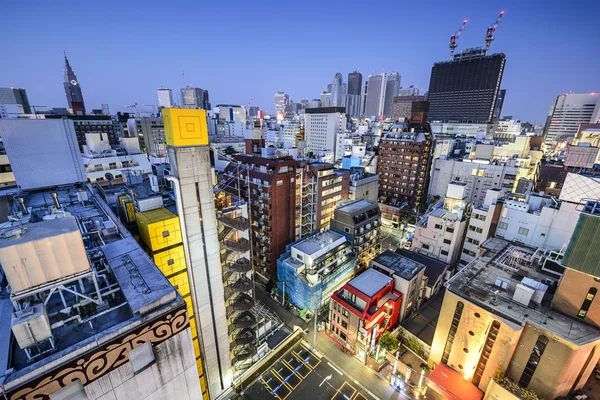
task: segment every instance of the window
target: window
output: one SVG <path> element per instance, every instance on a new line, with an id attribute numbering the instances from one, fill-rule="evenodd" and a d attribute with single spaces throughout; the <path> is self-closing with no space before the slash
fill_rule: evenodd
<path id="1" fill-rule="evenodd" d="M 298 254 L 296 255 L 297 259 L 302 260 L 303 260 L 302 255 L 300 254 Z"/>
<path id="2" fill-rule="evenodd" d="M 164 231 L 162 233 L 163 238 L 165 238 L 169 236 L 170 236 L 170 234 L 168 230 Z"/>
<path id="3" fill-rule="evenodd" d="M 346 341 L 347 339 L 347 337 L 345 333 L 344 332 L 340 332 L 339 335 L 342 340 Z"/>
<path id="4" fill-rule="evenodd" d="M 349 315 L 349 311 L 347 309 L 340 307 L 341 308 L 341 312 L 343 316 L 348 317 Z"/>
<path id="5" fill-rule="evenodd" d="M 528 361 L 523 372 L 519 381 L 519 387 L 527 388 L 535 371 L 541 360 L 542 356 L 549 341 L 547 337 L 543 335 L 540 335 L 532 351 Z"/>
<path id="6" fill-rule="evenodd" d="M 448 360 L 452 347 L 453 343 L 462 314 L 464 307 L 464 303 L 459 301 L 456 306 L 450 329 L 448 335 L 444 349 L 443 355 L 441 361 L 442 363 L 447 364 Z"/>
<path id="7" fill-rule="evenodd" d="M 597 288 L 592 287 L 589 290 L 580 309 L 578 313 L 578 317 L 584 318 L 586 315 L 597 293 Z"/>
<path id="8" fill-rule="evenodd" d="M 508 224 L 504 222 L 499 222 L 498 225 L 498 229 L 501 229 L 506 230 L 508 228 Z"/>
<path id="9" fill-rule="evenodd" d="M 442 229 L 442 225 L 440 224 L 435 224 L 435 229 L 441 230 Z"/>
<path id="10" fill-rule="evenodd" d="M 149 367 L 155 363 L 155 356 L 153 350 L 152 343 L 148 341 L 137 347 L 133 349 L 129 352 L 129 359 L 131 363 L 134 374 L 138 374 Z"/>
<path id="11" fill-rule="evenodd" d="M 86 394 L 80 379 L 76 379 L 75 381 L 62 388 L 55 392 L 50 395 L 50 400 L 88 400 L 88 396 Z"/>
<path id="12" fill-rule="evenodd" d="M 344 228 L 344 229 L 346 233 L 350 233 L 350 229 L 347 227 Z"/>
<path id="13" fill-rule="evenodd" d="M 423 243 L 422 246 L 422 248 L 427 250 L 431 247 L 428 245 Z"/>
<path id="14" fill-rule="evenodd" d="M 455 232 L 454 231 L 454 229 L 449 227 L 447 229 L 446 227 L 446 232 L 451 233 Z"/>
<path id="15" fill-rule="evenodd" d="M 444 250 L 441 250 L 440 253 L 441 255 L 446 256 L 448 255 L 448 251 Z"/>
<path id="16" fill-rule="evenodd" d="M 342 321 L 341 324 L 342 328 L 347 329 L 348 327 L 348 323 L 346 321 Z"/>
<path id="17" fill-rule="evenodd" d="M 518 234 L 522 235 L 527 236 L 529 232 L 529 229 L 521 227 L 519 227 Z"/>
<path id="18" fill-rule="evenodd" d="M 474 375 L 472 379 L 472 383 L 477 386 L 479 385 L 482 376 L 485 370 L 487 362 L 489 358 L 496 339 L 501 326 L 499 321 L 493 321 L 489 331 L 481 354 Z M 469 331 L 469 334 L 474 335 L 472 331 Z"/>
<path id="19" fill-rule="evenodd" d="M 443 243 L 449 245 L 451 244 L 451 240 L 447 239 L 445 239 L 444 238 Z"/>
<path id="20" fill-rule="evenodd" d="M 276 185 L 278 186 L 282 186 L 283 184 L 283 180 L 277 180 Z"/>

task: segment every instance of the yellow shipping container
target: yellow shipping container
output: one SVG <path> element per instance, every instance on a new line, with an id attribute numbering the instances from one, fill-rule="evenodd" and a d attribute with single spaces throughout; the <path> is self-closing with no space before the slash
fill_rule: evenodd
<path id="1" fill-rule="evenodd" d="M 179 245 L 162 251 L 153 253 L 152 255 L 155 263 L 161 271 L 167 277 L 179 272 L 186 270 L 186 266 L 184 249 L 183 245 Z"/>
<path id="2" fill-rule="evenodd" d="M 182 237 L 180 228 L 179 219 L 176 215 L 164 208 L 152 210 L 151 211 L 141 212 L 136 214 L 136 221 L 141 240 L 153 253 L 175 245 L 182 243 Z"/>

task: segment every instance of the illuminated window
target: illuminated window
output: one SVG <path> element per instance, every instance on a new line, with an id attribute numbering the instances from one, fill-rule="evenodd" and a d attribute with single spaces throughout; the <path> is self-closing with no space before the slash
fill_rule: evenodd
<path id="1" fill-rule="evenodd" d="M 587 314 L 588 311 L 597 293 L 597 288 L 590 288 L 578 313 L 578 317 L 584 318 Z"/>
<path id="2" fill-rule="evenodd" d="M 456 306 L 450 329 L 448 335 L 444 349 L 443 355 L 441 361 L 442 363 L 447 364 L 448 360 L 452 347 L 453 343 L 462 314 L 464 307 L 464 303 L 459 301 Z"/>
<path id="3" fill-rule="evenodd" d="M 495 342 L 501 325 L 498 321 L 493 321 L 487 336 L 486 341 L 482 350 L 474 375 L 472 379 L 472 383 L 477 386 L 479 385 L 482 376 L 485 370 L 487 362 L 490 357 L 491 352 Z M 474 335 L 470 330 L 469 334 Z"/>
<path id="4" fill-rule="evenodd" d="M 535 371 L 541 360 L 541 358 L 549 341 L 547 337 L 543 335 L 540 335 L 532 351 L 528 361 L 523 372 L 519 381 L 519 387 L 527 388 Z"/>

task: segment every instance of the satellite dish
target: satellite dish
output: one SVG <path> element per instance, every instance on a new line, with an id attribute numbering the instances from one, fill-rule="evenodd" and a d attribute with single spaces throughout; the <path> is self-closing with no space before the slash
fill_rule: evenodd
<path id="1" fill-rule="evenodd" d="M 108 172 L 105 174 L 105 178 L 109 183 L 110 185 L 113 179 L 114 179 L 114 175 L 112 173 Z"/>

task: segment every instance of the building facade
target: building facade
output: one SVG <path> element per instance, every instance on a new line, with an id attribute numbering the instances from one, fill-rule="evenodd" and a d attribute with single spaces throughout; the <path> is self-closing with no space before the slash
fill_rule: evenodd
<path id="1" fill-rule="evenodd" d="M 348 84 L 346 100 L 346 111 L 347 115 L 356 118 L 360 118 L 362 115 L 361 105 L 362 103 L 362 75 L 359 71 L 355 71 L 348 74 Z"/>
<path id="2" fill-rule="evenodd" d="M 394 99 L 399 94 L 401 82 L 401 76 L 397 71 L 388 75 L 387 76 L 385 86 L 385 92 L 383 110 L 383 115 L 387 118 L 392 118 L 392 115 Z"/>
<path id="3" fill-rule="evenodd" d="M 363 115 L 368 118 L 380 115 L 383 115 L 385 100 L 385 93 L 387 78 L 387 76 L 384 72 L 384 74 L 369 76 L 366 85 L 366 96 Z"/>
<path id="4" fill-rule="evenodd" d="M 600 93 L 594 93 L 586 94 L 566 93 L 558 96 L 552 101 L 544 129 L 545 144 L 550 145 L 555 144 L 557 141 L 566 140 L 574 137 L 578 131 L 580 123 L 600 123 Z"/>
<path id="5" fill-rule="evenodd" d="M 165 108 L 174 107 L 175 105 L 173 99 L 172 90 L 167 88 L 162 88 L 162 87 L 157 89 L 158 103 L 159 108 Z"/>
<path id="6" fill-rule="evenodd" d="M 31 114 L 31 106 L 30 106 L 26 91 L 24 88 L 0 88 L 0 104 L 17 104 L 22 106 L 22 110 L 24 114 Z"/>
<path id="7" fill-rule="evenodd" d="M 346 127 L 346 121 L 345 108 L 341 107 L 325 107 L 314 109 L 306 109 L 305 114 L 305 129 L 306 147 L 307 151 L 317 155 L 325 151 L 332 151 L 334 155 L 335 161 L 341 160 L 344 154 L 343 138 Z"/>
<path id="8" fill-rule="evenodd" d="M 82 91 L 81 86 L 65 54 L 64 58 L 65 60 L 64 83 L 63 83 L 68 104 L 68 107 L 73 115 L 85 115 L 86 111 Z"/>
<path id="9" fill-rule="evenodd" d="M 425 101 L 427 97 L 423 96 L 394 96 L 393 100 L 391 116 L 392 120 L 401 122 L 409 120 L 411 116 L 412 104 L 416 101 Z"/>
<path id="10" fill-rule="evenodd" d="M 435 63 L 432 68 L 428 97 L 430 104 L 429 117 L 431 121 L 446 122 L 485 123 L 492 121 L 497 100 L 506 60 L 504 54 L 498 54 L 486 55 L 485 49 L 468 49 L 454 56 L 453 60 Z"/>
<path id="11" fill-rule="evenodd" d="M 210 110 L 211 108 L 208 91 L 197 87 L 186 86 L 186 87 L 180 89 L 181 101 L 181 107 L 184 108 Z"/>
<path id="12" fill-rule="evenodd" d="M 274 98 L 274 104 L 275 114 L 285 113 L 285 111 L 289 104 L 290 100 L 289 95 L 283 92 L 280 91 L 275 93 Z"/>
<path id="13" fill-rule="evenodd" d="M 362 199 L 376 202 L 378 198 L 379 186 L 379 175 L 370 173 L 365 171 L 365 168 L 361 167 L 350 167 L 350 179 L 348 195 L 348 200 L 358 200 Z"/>

